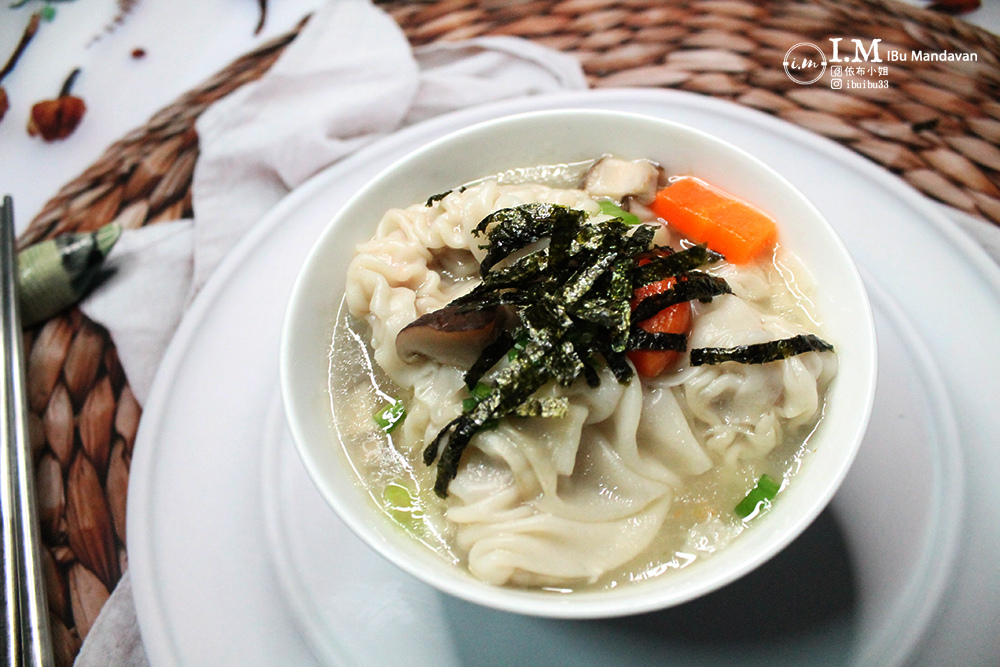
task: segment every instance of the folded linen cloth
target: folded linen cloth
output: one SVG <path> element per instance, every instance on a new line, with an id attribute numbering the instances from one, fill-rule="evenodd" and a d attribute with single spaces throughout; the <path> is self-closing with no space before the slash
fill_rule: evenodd
<path id="1" fill-rule="evenodd" d="M 243 87 L 206 110 L 196 123 L 201 151 L 193 182 L 194 218 L 125 232 L 107 261 L 119 270 L 80 305 L 85 314 L 108 328 L 139 404 L 144 404 L 160 361 L 184 311 L 223 257 L 250 228 L 285 195 L 319 171 L 368 144 L 407 125 L 449 111 L 498 100 L 555 91 L 587 88 L 579 62 L 565 54 L 516 38 L 497 37 L 431 45 L 413 50 L 394 20 L 366 0 L 332 0 L 320 8 L 263 78 Z M 135 617 L 127 571 L 86 636 L 76 665 L 147 665 Z"/>
<path id="2" fill-rule="evenodd" d="M 412 48 L 391 18 L 365 0 L 333 0 L 320 9 L 264 77 L 241 88 L 205 111 L 197 122 L 200 156 L 194 175 L 191 249 L 185 250 L 183 241 L 176 238 L 170 248 L 157 248 L 155 262 L 139 249 L 152 246 L 164 233 L 159 225 L 125 232 L 107 262 L 125 267 L 80 305 L 85 313 L 109 328 L 137 399 L 144 403 L 160 358 L 183 312 L 221 260 L 249 228 L 287 194 L 317 172 L 379 138 L 402 127 L 442 113 L 492 101 L 554 91 L 587 88 L 579 63 L 569 56 L 518 38 L 491 37 Z M 153 288 L 158 296 L 154 303 L 142 293 Z"/>

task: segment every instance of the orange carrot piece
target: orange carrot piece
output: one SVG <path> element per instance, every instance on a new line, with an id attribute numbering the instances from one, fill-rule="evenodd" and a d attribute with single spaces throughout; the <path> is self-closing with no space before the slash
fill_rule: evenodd
<path id="1" fill-rule="evenodd" d="M 669 185 L 658 192 L 651 207 L 654 212 L 676 230 L 694 242 L 707 244 L 710 248 L 724 255 L 728 261 L 738 264 L 747 263 L 773 246 L 777 239 L 777 227 L 773 219 L 749 204 L 697 178 L 690 176 L 682 176 L 674 179 Z"/>

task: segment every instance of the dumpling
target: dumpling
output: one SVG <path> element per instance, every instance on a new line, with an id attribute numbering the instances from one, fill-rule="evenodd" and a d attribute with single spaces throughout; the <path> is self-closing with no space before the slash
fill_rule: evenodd
<path id="1" fill-rule="evenodd" d="M 706 446 L 723 457 L 726 464 L 733 465 L 739 458 L 760 458 L 767 455 L 782 439 L 783 432 L 815 421 L 821 408 L 821 391 L 836 372 L 836 358 L 832 355 L 811 352 L 782 360 L 763 364 L 741 364 L 732 362 L 688 368 L 675 381 L 682 387 L 688 411 L 704 429 Z M 701 307 L 690 336 L 690 347 L 729 347 L 760 343 L 796 335 L 806 331 L 781 318 L 761 313 L 748 302 L 734 295 L 724 295 Z"/>
<path id="2" fill-rule="evenodd" d="M 624 564 L 645 550 L 659 531 L 679 478 L 638 448 L 636 436 L 642 410 L 642 389 L 638 381 L 622 387 L 608 374 L 597 390 L 580 383 L 570 389 L 571 413 L 558 421 L 539 418 L 506 420 L 496 430 L 478 435 L 474 455 L 468 457 L 450 487 L 447 519 L 455 524 L 458 549 L 467 554 L 469 570 L 481 579 L 497 584 L 556 585 L 595 580 L 606 571 Z"/>

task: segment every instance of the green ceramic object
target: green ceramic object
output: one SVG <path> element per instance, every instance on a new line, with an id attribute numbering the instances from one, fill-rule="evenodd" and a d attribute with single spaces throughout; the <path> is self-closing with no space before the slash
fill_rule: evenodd
<path id="1" fill-rule="evenodd" d="M 18 253 L 19 288 L 22 325 L 28 327 L 38 324 L 77 302 L 83 296 L 99 274 L 104 260 L 121 235 L 122 229 L 118 223 L 111 223 L 89 233 L 67 233 L 31 246 Z"/>

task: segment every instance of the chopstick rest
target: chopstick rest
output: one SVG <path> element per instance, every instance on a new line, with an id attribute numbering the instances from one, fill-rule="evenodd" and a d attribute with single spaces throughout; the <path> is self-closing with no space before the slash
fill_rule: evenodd
<path id="1" fill-rule="evenodd" d="M 77 302 L 106 271 L 103 267 L 104 260 L 121 235 L 122 229 L 118 223 L 110 223 L 92 232 L 84 233 L 67 233 L 28 247 L 18 254 L 18 261 L 21 319 L 23 327 L 30 327 L 43 321 Z"/>

